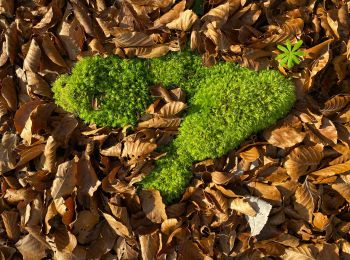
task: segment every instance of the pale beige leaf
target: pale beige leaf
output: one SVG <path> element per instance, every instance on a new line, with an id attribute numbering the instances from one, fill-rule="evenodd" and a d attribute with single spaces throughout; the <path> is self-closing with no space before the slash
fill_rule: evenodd
<path id="1" fill-rule="evenodd" d="M 71 194 L 76 185 L 77 165 L 77 160 L 76 156 L 73 160 L 62 163 L 58 166 L 58 169 L 54 180 L 52 186 L 51 191 L 51 195 L 53 199 L 54 199 L 65 196 Z"/>
<path id="2" fill-rule="evenodd" d="M 298 187 L 295 193 L 295 200 L 294 207 L 295 209 L 304 220 L 310 223 L 312 222 L 313 213 L 317 205 L 318 197 L 317 191 L 315 185 L 311 183 L 306 180 L 302 185 Z"/>
<path id="3" fill-rule="evenodd" d="M 161 223 L 167 219 L 167 215 L 165 210 L 165 206 L 162 200 L 162 198 L 159 191 L 157 190 L 142 190 L 141 197 L 141 203 L 143 210 L 146 215 L 148 219 L 155 223 Z"/>
<path id="4" fill-rule="evenodd" d="M 299 177 L 305 175 L 309 172 L 315 170 L 323 157 L 323 153 L 318 148 L 310 146 L 301 146 L 292 150 L 292 151 L 287 157 L 287 159 L 284 164 L 288 174 L 291 176 L 292 180 L 298 180 Z"/>
<path id="5" fill-rule="evenodd" d="M 23 69 L 28 71 L 37 72 L 39 68 L 41 56 L 41 50 L 38 44 L 34 38 L 33 38 L 30 44 L 29 49 L 25 58 L 23 62 Z"/>
<path id="6" fill-rule="evenodd" d="M 182 111 L 187 107 L 185 103 L 178 101 L 172 101 L 168 103 L 167 103 L 159 110 L 159 114 L 164 117 L 171 117 L 176 115 Z"/>
<path id="7" fill-rule="evenodd" d="M 187 10 L 181 13 L 180 13 L 179 17 L 166 25 L 169 29 L 173 29 L 177 30 L 186 31 L 190 30 L 193 24 L 198 20 L 198 16 L 191 10 Z"/>
<path id="8" fill-rule="evenodd" d="M 232 209 L 249 216 L 256 216 L 257 212 L 250 203 L 248 199 L 243 198 L 239 198 L 231 200 L 229 208 Z"/>
<path id="9" fill-rule="evenodd" d="M 292 147 L 297 144 L 301 143 L 305 137 L 305 133 L 302 132 L 292 127 L 283 127 L 277 128 L 271 131 L 266 131 L 264 132 L 264 136 L 269 143 L 275 146 L 282 148 L 287 148 Z"/>
<path id="10" fill-rule="evenodd" d="M 256 197 L 249 196 L 247 198 L 251 205 L 254 205 L 254 209 L 255 207 L 256 209 L 257 214 L 255 216 L 251 216 L 247 215 L 245 216 L 248 221 L 251 231 L 251 232 L 250 236 L 254 236 L 259 235 L 261 231 L 267 223 L 268 217 L 272 208 L 272 205 L 261 199 Z"/>

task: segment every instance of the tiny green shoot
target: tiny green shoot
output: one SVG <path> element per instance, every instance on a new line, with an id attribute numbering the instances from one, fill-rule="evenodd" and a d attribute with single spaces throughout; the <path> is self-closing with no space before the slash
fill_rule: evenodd
<path id="1" fill-rule="evenodd" d="M 286 66 L 290 69 L 294 67 L 295 64 L 299 64 L 301 59 L 305 54 L 305 53 L 299 50 L 304 41 L 301 40 L 297 41 L 297 43 L 293 46 L 289 40 L 288 40 L 285 45 L 286 46 L 281 45 L 277 45 L 277 47 L 282 53 L 277 56 L 276 59 L 281 67 L 286 67 Z"/>

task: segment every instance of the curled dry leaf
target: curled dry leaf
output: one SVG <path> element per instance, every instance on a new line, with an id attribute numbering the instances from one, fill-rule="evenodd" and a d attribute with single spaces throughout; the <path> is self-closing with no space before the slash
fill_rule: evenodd
<path id="1" fill-rule="evenodd" d="M 62 224 L 60 225 L 55 230 L 55 231 L 53 235 L 53 239 L 57 248 L 58 251 L 64 253 L 72 253 L 74 249 L 75 249 L 77 245 L 77 241 L 75 236 L 69 231 L 65 228 L 67 227 Z"/>
<path id="2" fill-rule="evenodd" d="M 350 183 L 348 183 L 343 181 L 339 181 L 331 185 L 332 189 L 333 189 L 339 193 L 349 204 L 350 202 Z"/>
<path id="3" fill-rule="evenodd" d="M 233 178 L 233 174 L 229 174 L 222 172 L 214 171 L 216 172 L 212 172 L 211 175 L 213 183 L 220 185 L 226 184 Z"/>
<path id="4" fill-rule="evenodd" d="M 153 232 L 152 234 L 144 235 L 139 236 L 141 251 L 142 259 L 147 260 L 151 260 L 156 259 L 156 257 L 159 247 L 160 244 L 158 232 Z"/>
<path id="5" fill-rule="evenodd" d="M 311 173 L 312 178 L 313 177 L 320 178 L 327 178 L 335 175 L 342 174 L 350 170 L 350 160 L 347 162 L 335 165 L 330 166 L 319 170 Z"/>
<path id="6" fill-rule="evenodd" d="M 76 185 L 77 165 L 78 160 L 76 156 L 73 160 L 62 163 L 58 166 L 58 169 L 54 180 L 52 186 L 51 191 L 51 195 L 53 199 L 56 199 L 71 194 Z"/>
<path id="7" fill-rule="evenodd" d="M 315 212 L 317 213 L 313 213 L 314 217 L 313 220 L 313 224 L 318 230 L 323 231 L 327 228 L 330 223 L 330 221 L 327 216 L 323 214 L 320 212 Z"/>
<path id="8" fill-rule="evenodd" d="M 112 216 L 106 213 L 103 213 L 103 215 L 105 218 L 107 222 L 112 229 L 115 233 L 117 236 L 126 237 L 130 237 L 130 233 L 128 229 L 124 224 L 117 220 Z"/>
<path id="9" fill-rule="evenodd" d="M 269 143 L 275 146 L 282 148 L 288 148 L 300 143 L 304 140 L 306 134 L 292 127 L 288 127 L 283 127 L 277 128 L 271 131 L 266 131 L 264 132 L 264 136 Z"/>
<path id="10" fill-rule="evenodd" d="M 132 57 L 136 56 L 142 58 L 148 58 L 146 59 L 153 58 L 157 58 L 163 56 L 169 52 L 169 46 L 164 44 L 160 45 L 157 45 L 149 47 L 142 47 L 130 48 L 126 48 L 124 49 L 125 53 L 128 57 Z"/>
<path id="11" fill-rule="evenodd" d="M 25 148 L 25 150 L 21 151 L 18 153 L 20 157 L 19 161 L 17 162 L 16 167 L 19 167 L 24 165 L 35 158 L 39 156 L 43 153 L 45 146 L 45 144 L 38 143 L 36 144 L 32 144 L 34 145 Z"/>
<path id="12" fill-rule="evenodd" d="M 167 215 L 165 210 L 165 206 L 162 200 L 162 198 L 158 190 L 142 190 L 141 197 L 141 202 L 142 208 L 148 219 L 155 223 L 161 223 L 167 219 Z"/>
<path id="13" fill-rule="evenodd" d="M 177 30 L 186 31 L 190 30 L 193 24 L 198 20 L 198 16 L 191 10 L 187 10 L 181 13 L 180 13 L 179 17 L 166 25 L 169 29 L 173 29 Z"/>
<path id="14" fill-rule="evenodd" d="M 279 190 L 274 186 L 259 182 L 250 182 L 248 185 L 249 189 L 253 192 L 253 195 L 258 196 L 260 196 L 269 202 L 274 205 L 280 205 L 281 203 L 281 194 Z"/>
<path id="15" fill-rule="evenodd" d="M 14 151 L 14 149 L 17 143 L 18 138 L 15 134 L 5 133 L 2 137 L 2 139 L 0 145 L 0 173 L 4 173 L 14 168 L 16 164 L 16 154 Z"/>
<path id="16" fill-rule="evenodd" d="M 289 154 L 285 163 L 284 164 L 288 174 L 291 176 L 292 180 L 296 180 L 300 177 L 316 169 L 318 165 L 323 157 L 323 154 L 318 148 L 309 146 L 302 146 L 296 148 Z"/>

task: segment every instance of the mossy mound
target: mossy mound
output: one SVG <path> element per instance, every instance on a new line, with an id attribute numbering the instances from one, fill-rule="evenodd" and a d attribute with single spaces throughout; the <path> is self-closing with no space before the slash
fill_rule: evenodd
<path id="1" fill-rule="evenodd" d="M 68 111 L 76 113 L 87 122 L 93 122 L 98 125 L 121 126 L 128 124 L 135 124 L 152 100 L 148 87 L 154 84 L 161 83 L 166 87 L 177 86 L 183 88 L 189 95 L 189 108 L 183 122 L 180 127 L 178 136 L 168 150 L 168 156 L 157 161 L 155 170 L 141 182 L 141 187 L 158 189 L 161 193 L 166 202 L 170 203 L 179 197 L 187 186 L 191 176 L 190 168 L 193 162 L 209 158 L 219 157 L 238 146 L 243 140 L 273 124 L 279 119 L 285 116 L 292 107 L 295 100 L 295 90 L 292 82 L 273 70 L 266 70 L 255 72 L 231 63 L 220 63 L 210 68 L 206 68 L 201 65 L 200 57 L 188 52 L 182 52 L 155 59 L 146 60 L 138 59 L 131 59 L 127 60 L 114 57 L 103 58 L 99 57 L 85 58 L 77 63 L 70 76 L 63 75 L 54 84 L 53 90 L 56 102 Z M 97 102 L 98 108 L 93 109 L 92 102 Z"/>

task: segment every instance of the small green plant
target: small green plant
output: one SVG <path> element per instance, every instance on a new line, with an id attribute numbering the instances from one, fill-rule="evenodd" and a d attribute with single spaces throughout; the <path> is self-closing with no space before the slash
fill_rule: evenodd
<path id="1" fill-rule="evenodd" d="M 277 45 L 277 48 L 283 52 L 276 57 L 276 59 L 279 63 L 279 65 L 283 67 L 286 66 L 290 69 L 294 67 L 295 64 L 299 64 L 300 63 L 300 59 L 305 55 L 305 53 L 301 51 L 299 51 L 299 49 L 303 43 L 302 39 L 298 41 L 297 42 L 294 46 L 290 43 L 289 39 L 284 46 L 282 45 Z"/>
<path id="2" fill-rule="evenodd" d="M 294 86 L 292 82 L 273 70 L 266 70 L 255 72 L 231 63 L 220 63 L 210 68 L 202 67 L 200 57 L 189 52 L 182 52 L 168 55 L 160 58 L 147 60 L 137 59 L 120 59 L 116 57 L 103 58 L 98 56 L 85 58 L 78 62 L 70 75 L 62 75 L 53 85 L 54 97 L 57 103 L 67 110 L 76 113 L 87 122 L 93 122 L 99 125 L 116 126 L 123 126 L 127 124 L 135 124 L 152 100 L 148 87 L 161 82 L 166 87 L 178 86 L 187 91 L 189 108 L 185 117 L 179 129 L 179 134 L 172 144 L 166 148 L 168 155 L 157 161 L 154 170 L 140 183 L 141 187 L 159 189 L 166 203 L 170 203 L 179 198 L 187 186 L 192 176 L 191 167 L 193 162 L 222 156 L 239 145 L 246 138 L 273 124 L 290 110 L 295 100 Z"/>

